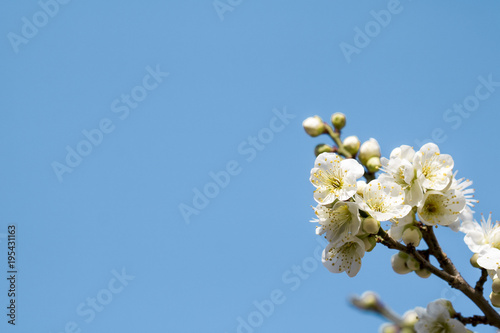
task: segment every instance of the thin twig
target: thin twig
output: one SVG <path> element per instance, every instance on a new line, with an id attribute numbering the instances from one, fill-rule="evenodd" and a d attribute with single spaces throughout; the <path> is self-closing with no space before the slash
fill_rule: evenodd
<path id="1" fill-rule="evenodd" d="M 458 320 L 460 321 L 464 324 L 470 324 L 475 327 L 476 326 L 479 324 L 488 324 L 488 320 L 487 320 L 486 316 L 481 316 L 475 315 L 471 317 L 464 317 L 460 314 L 462 313 L 456 313 L 453 317 Z"/>
<path id="2" fill-rule="evenodd" d="M 482 294 L 484 290 L 484 285 L 487 280 L 488 276 L 488 273 L 486 269 L 481 268 L 481 276 L 477 282 L 475 288 L 476 291 Z"/>

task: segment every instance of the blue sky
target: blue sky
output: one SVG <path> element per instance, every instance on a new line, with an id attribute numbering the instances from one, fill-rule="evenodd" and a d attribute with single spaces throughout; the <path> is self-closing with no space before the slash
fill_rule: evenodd
<path id="1" fill-rule="evenodd" d="M 398 276 L 390 270 L 390 251 L 379 246 L 364 257 L 361 272 L 354 278 L 331 274 L 317 262 L 318 240 L 311 222 L 313 201 L 309 172 L 314 162 L 313 147 L 329 138 L 309 138 L 300 126 L 303 119 L 316 113 L 326 119 L 334 112 L 344 112 L 349 120 L 344 134 L 379 140 L 385 157 L 400 144 L 418 145 L 431 139 L 440 145 L 442 152 L 453 155 L 459 175 L 473 180 L 480 202 L 475 209 L 499 219 L 497 192 L 500 91 L 500 4 L 495 1 L 344 1 L 260 1 L 234 0 L 200 1 L 97 2 L 43 0 L 5 3 L 0 16 L 1 79 L 0 148 L 1 155 L 0 266 L 7 277 L 6 227 L 16 224 L 17 256 L 16 328 L 6 322 L 8 281 L 0 282 L 1 332 L 223 332 L 320 332 L 375 331 L 383 320 L 356 312 L 345 301 L 351 295 L 374 289 L 399 313 L 442 297 L 451 299 L 464 315 L 478 314 L 471 303 L 435 277 L 423 280 L 414 275 Z M 468 266 L 470 253 L 459 235 L 443 228 L 438 230 L 444 249 L 473 284 L 480 274 Z M 209 197 L 201 200 L 197 191 L 208 191 Z M 251 320 L 256 327 L 242 328 Z M 483 327 L 477 332 L 493 332 Z"/>

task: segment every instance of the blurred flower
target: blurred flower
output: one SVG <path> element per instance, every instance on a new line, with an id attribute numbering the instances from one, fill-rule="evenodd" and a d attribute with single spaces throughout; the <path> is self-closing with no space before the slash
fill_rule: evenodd
<path id="1" fill-rule="evenodd" d="M 451 302 L 443 299 L 439 299 L 428 304 L 426 309 L 419 307 L 415 308 L 418 317 L 418 321 L 415 325 L 416 332 L 421 333 L 434 333 L 438 332 L 443 333 L 466 333 L 467 331 L 464 325 L 456 319 L 451 318 L 451 316 L 454 312 Z"/>

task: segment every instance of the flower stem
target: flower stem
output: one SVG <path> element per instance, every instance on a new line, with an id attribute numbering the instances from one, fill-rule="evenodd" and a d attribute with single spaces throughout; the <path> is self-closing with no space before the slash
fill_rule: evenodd
<path id="1" fill-rule="evenodd" d="M 343 144 L 341 140 L 340 139 L 340 132 L 335 132 L 332 127 L 325 123 L 325 128 L 327 133 L 333 140 L 337 146 L 338 148 L 338 153 L 346 158 L 353 158 L 353 156 L 345 149 Z"/>

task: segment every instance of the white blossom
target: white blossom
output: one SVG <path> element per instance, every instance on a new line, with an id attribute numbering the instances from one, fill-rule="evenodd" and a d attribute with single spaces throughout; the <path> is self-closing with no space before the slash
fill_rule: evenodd
<path id="1" fill-rule="evenodd" d="M 496 223 L 492 223 L 492 218 L 490 214 L 487 220 L 482 215 L 480 224 L 474 220 L 474 221 L 462 224 L 460 231 L 465 233 L 464 241 L 473 253 L 479 253 L 489 248 L 500 248 L 500 224 Z"/>
<path id="2" fill-rule="evenodd" d="M 356 201 L 359 205 L 361 210 L 363 210 L 379 221 L 388 221 L 395 218 L 401 218 L 405 216 L 410 212 L 411 208 L 410 206 L 404 204 L 405 198 L 404 193 L 400 186 L 394 182 L 382 181 L 376 179 L 368 183 L 363 190 L 363 196 L 356 196 Z"/>
<path id="3" fill-rule="evenodd" d="M 449 184 L 453 175 L 452 172 L 454 162 L 451 156 L 446 154 L 441 154 L 438 146 L 433 143 L 426 143 L 415 155 L 413 164 L 417 172 L 418 179 L 422 187 L 429 190 L 444 190 Z"/>
<path id="4" fill-rule="evenodd" d="M 436 225 L 449 226 L 458 221 L 459 215 L 465 207 L 465 197 L 459 192 L 450 188 L 447 192 L 433 191 L 427 191 L 424 197 L 423 202 L 417 211 L 420 220 L 427 225 Z"/>
<path id="5" fill-rule="evenodd" d="M 312 222 L 317 222 L 321 225 L 316 229 L 316 233 L 319 235 L 326 233 L 326 239 L 331 243 L 358 233 L 361 225 L 358 207 L 356 203 L 339 201 L 331 208 L 326 207 L 328 206 L 318 205 L 315 209 L 315 213 L 319 219 Z"/>
<path id="6" fill-rule="evenodd" d="M 361 259 L 363 258 L 365 251 L 364 243 L 358 237 L 352 236 L 330 244 L 323 250 L 322 261 L 324 266 L 332 273 L 340 273 L 346 271 L 349 277 L 354 277 L 359 271 L 361 267 Z"/>
<path id="7" fill-rule="evenodd" d="M 496 223 L 492 223 L 491 213 L 486 220 L 483 215 L 479 224 L 477 221 L 463 223 L 460 230 L 465 233 L 464 241 L 472 252 L 478 254 L 477 264 L 488 270 L 498 270 L 500 266 L 500 226 L 497 221 Z"/>
<path id="8" fill-rule="evenodd" d="M 317 202 L 324 205 L 332 203 L 337 199 L 342 201 L 351 198 L 357 191 L 356 185 L 357 179 L 361 177 L 364 173 L 364 169 L 355 159 L 346 159 L 342 160 L 340 156 L 334 153 L 321 153 L 316 159 L 315 166 L 311 171 L 310 181 L 317 188 L 314 192 L 314 197 Z"/>
<path id="9" fill-rule="evenodd" d="M 405 192 L 405 203 L 411 206 L 417 206 L 423 198 L 423 190 L 417 177 L 417 173 L 413 164 L 415 152 L 411 146 L 403 145 L 391 151 L 390 159 L 382 158 L 381 160 L 383 168 L 382 169 L 385 173 L 378 178 L 382 180 L 388 179 L 393 181 L 400 185 Z"/>
<path id="10" fill-rule="evenodd" d="M 418 317 L 418 321 L 415 325 L 415 329 L 417 333 L 466 333 L 467 331 L 464 325 L 456 319 L 451 318 L 450 311 L 454 312 L 450 302 L 443 299 L 439 299 L 428 304 L 426 309 L 419 307 L 415 308 Z"/>

